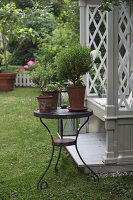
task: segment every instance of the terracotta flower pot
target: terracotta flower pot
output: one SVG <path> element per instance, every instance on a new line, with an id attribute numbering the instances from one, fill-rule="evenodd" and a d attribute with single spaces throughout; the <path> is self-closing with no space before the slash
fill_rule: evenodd
<path id="1" fill-rule="evenodd" d="M 70 109 L 75 110 L 80 110 L 84 109 L 84 105 L 85 89 L 87 87 L 83 86 L 68 86 L 67 88 L 68 92 L 70 107 Z"/>
<path id="2" fill-rule="evenodd" d="M 53 97 L 51 96 L 38 96 L 37 99 L 38 99 L 39 109 L 41 113 L 46 113 L 50 112 L 52 107 L 52 103 Z"/>
<path id="3" fill-rule="evenodd" d="M 53 96 L 52 103 L 52 108 L 50 109 L 55 110 L 57 109 L 58 100 L 59 92 L 59 91 L 43 90 L 41 90 L 41 91 L 44 97 L 45 96 Z"/>
<path id="4" fill-rule="evenodd" d="M 12 91 L 14 88 L 15 81 L 17 73 L 0 73 L 0 91 L 5 92 Z"/>

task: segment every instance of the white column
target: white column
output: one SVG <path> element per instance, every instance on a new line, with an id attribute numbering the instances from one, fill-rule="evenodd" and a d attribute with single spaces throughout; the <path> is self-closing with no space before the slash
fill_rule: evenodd
<path id="1" fill-rule="evenodd" d="M 133 20 L 133 2 L 131 5 L 130 13 L 132 17 L 132 22 Z M 133 73 L 133 57 L 131 57 L 131 73 Z M 131 33 L 131 45 L 133 45 L 133 33 Z"/>
<path id="2" fill-rule="evenodd" d="M 86 1 L 82 0 L 79 1 L 80 13 L 80 44 L 84 46 L 85 44 L 86 46 Z"/>
<path id="3" fill-rule="evenodd" d="M 104 162 L 107 163 L 116 163 L 117 161 L 118 147 L 118 136 L 116 128 L 116 122 L 115 117 L 117 116 L 118 104 L 118 58 L 119 54 L 118 39 L 118 9 L 116 6 L 113 11 L 109 12 L 108 13 L 108 17 L 107 22 L 108 20 L 107 33 L 107 51 L 108 55 L 107 64 L 107 102 L 105 115 L 106 115 L 105 127 L 106 129 L 106 153 L 104 158 Z"/>
<path id="4" fill-rule="evenodd" d="M 116 116 L 118 107 L 118 57 L 119 53 L 118 40 L 118 9 L 116 6 L 113 11 L 109 12 L 108 11 L 108 15 L 107 36 L 107 47 L 108 47 L 107 51 L 108 55 L 107 64 L 107 88 L 108 86 L 107 95 L 107 99 L 106 114 L 107 118 L 109 116 Z"/>

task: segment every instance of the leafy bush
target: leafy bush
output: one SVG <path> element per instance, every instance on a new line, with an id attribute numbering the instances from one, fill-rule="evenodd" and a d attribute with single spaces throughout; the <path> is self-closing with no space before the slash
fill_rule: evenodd
<path id="1" fill-rule="evenodd" d="M 34 83 L 39 87 L 42 89 L 46 88 L 47 85 L 51 82 L 51 78 L 53 74 L 51 68 L 47 66 L 47 67 L 38 66 L 37 70 L 33 70 L 31 73 L 31 78 Z"/>
<path id="2" fill-rule="evenodd" d="M 59 29 L 55 29 L 52 33 L 52 35 L 46 34 L 43 35 L 44 39 L 40 38 L 40 45 L 38 47 L 38 51 L 36 56 L 39 61 L 43 66 L 50 65 L 55 71 L 54 73 L 56 73 L 55 59 L 56 55 L 64 48 L 74 44 L 78 43 L 78 36 L 68 28 L 66 27 L 60 27 Z"/>
<path id="3" fill-rule="evenodd" d="M 56 60 L 58 76 L 59 80 L 64 81 L 70 81 L 74 84 L 72 85 L 82 85 L 81 76 L 87 73 L 91 68 L 93 64 L 93 59 L 91 53 L 91 51 L 86 47 L 84 46 L 83 48 L 81 45 L 77 44 L 63 50 L 57 55 Z"/>
<path id="4" fill-rule="evenodd" d="M 11 53 L 10 59 L 9 60 L 9 64 L 12 65 L 23 65 L 29 60 L 35 60 L 35 56 L 34 55 L 36 51 L 36 44 L 32 44 L 34 43 L 29 39 L 25 40 L 23 44 L 20 45 L 20 47 L 17 41 L 10 43 L 10 46 L 9 44 L 8 49 Z M 15 54 L 12 54 L 14 50 L 15 47 L 16 49 L 17 45 L 19 46 Z"/>
<path id="5" fill-rule="evenodd" d="M 48 12 L 48 10 L 44 8 L 44 9 L 37 8 L 33 8 L 31 9 L 27 9 L 25 17 L 23 21 L 23 26 L 28 27 L 26 28 L 31 28 L 36 32 L 38 33 L 38 36 L 42 37 L 42 33 L 44 33 L 51 34 L 51 33 L 57 26 L 57 22 L 53 14 Z M 24 65 L 29 59 L 35 60 L 35 55 L 39 41 L 39 40 L 35 39 L 34 44 L 30 38 L 27 38 L 19 47 L 19 45 L 16 39 L 16 41 L 11 41 L 8 46 L 8 50 L 12 53 L 17 47 L 17 51 L 12 56 L 10 60 L 10 64 Z"/>

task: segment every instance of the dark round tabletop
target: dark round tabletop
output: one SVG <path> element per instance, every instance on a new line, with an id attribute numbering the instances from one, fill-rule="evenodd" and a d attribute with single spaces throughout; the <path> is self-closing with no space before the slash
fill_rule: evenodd
<path id="1" fill-rule="evenodd" d="M 72 119 L 79 118 L 88 117 L 92 115 L 93 113 L 94 112 L 90 109 L 89 109 L 85 111 L 71 112 L 67 109 L 63 109 L 59 108 L 57 110 L 53 110 L 48 113 L 40 113 L 40 111 L 39 110 L 35 110 L 34 112 L 34 116 L 37 117 L 41 118 L 54 119 Z"/>

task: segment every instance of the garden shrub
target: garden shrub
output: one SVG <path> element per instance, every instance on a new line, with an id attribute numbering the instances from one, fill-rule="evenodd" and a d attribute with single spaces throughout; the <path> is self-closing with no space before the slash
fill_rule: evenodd
<path id="1" fill-rule="evenodd" d="M 44 66 L 48 64 L 49 64 L 54 67 L 55 67 L 54 61 L 55 63 L 55 58 L 58 52 L 60 52 L 63 48 L 67 47 L 76 43 L 79 43 L 78 36 L 76 33 L 72 32 L 72 30 L 68 28 L 67 29 L 67 25 L 66 27 L 60 27 L 59 29 L 55 29 L 52 33 L 52 35 L 46 34 L 42 35 L 44 36 L 44 39 L 40 38 L 40 45 L 38 46 L 37 59 L 40 63 Z"/>
<path id="2" fill-rule="evenodd" d="M 57 26 L 57 22 L 53 14 L 48 12 L 46 9 L 33 8 L 29 10 L 28 10 L 25 18 L 23 22 L 23 23 L 27 28 L 31 28 L 38 33 L 39 36 L 42 37 L 42 33 L 46 33 L 51 34 L 51 33 Z M 37 39 L 33 45 L 33 42 L 30 40 L 32 39 L 28 39 L 24 41 L 15 53 L 11 58 L 10 60 L 10 64 L 22 65 L 29 60 L 35 60 L 35 56 L 34 55 L 37 49 Z M 12 53 L 17 46 L 18 46 L 18 42 L 16 41 L 11 41 L 8 46 L 8 50 Z"/>

